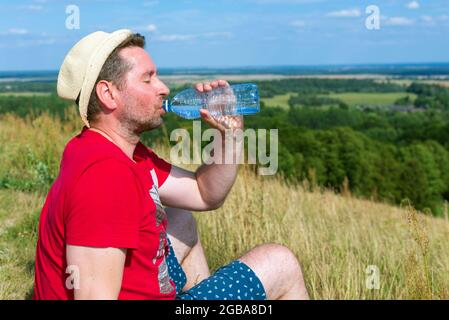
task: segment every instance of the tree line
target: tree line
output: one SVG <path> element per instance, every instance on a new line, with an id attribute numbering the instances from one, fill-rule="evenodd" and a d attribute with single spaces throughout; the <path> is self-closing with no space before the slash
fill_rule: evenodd
<path id="1" fill-rule="evenodd" d="M 444 201 L 449 199 L 449 97 L 448 88 L 432 85 L 413 83 L 406 87 L 387 82 L 379 83 L 372 80 L 348 80 L 295 79 L 291 80 L 259 81 L 258 85 L 262 96 L 271 96 L 288 92 L 303 93 L 298 96 L 305 108 L 292 104 L 287 108 L 266 107 L 262 102 L 260 114 L 245 117 L 245 128 L 279 129 L 279 171 L 290 183 L 300 183 L 305 180 L 315 185 L 331 188 L 338 192 L 347 187 L 354 195 L 399 204 L 406 198 L 418 209 L 429 209 L 435 215 L 442 215 Z M 415 106 L 422 108 L 424 112 L 399 112 L 389 109 L 367 110 L 352 108 L 326 97 L 317 99 L 316 94 L 338 92 L 401 92 L 405 91 L 416 94 Z M 58 117 L 64 117 L 64 109 L 75 107 L 53 94 L 49 96 L 20 96 L 14 97 L 0 96 L 0 115 L 7 112 L 14 113 L 22 117 L 38 115 L 42 112 L 48 112 Z M 173 114 L 167 114 L 164 118 L 164 128 L 143 134 L 143 141 L 151 145 L 156 141 L 167 141 L 170 130 L 182 127 L 192 130 L 192 122 L 180 118 Z M 189 86 L 172 89 L 172 95 Z M 328 108 L 315 108 L 321 104 L 333 104 Z"/>

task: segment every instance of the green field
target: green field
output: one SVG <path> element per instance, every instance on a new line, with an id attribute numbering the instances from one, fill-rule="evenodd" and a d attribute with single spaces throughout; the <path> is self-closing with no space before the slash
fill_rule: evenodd
<path id="1" fill-rule="evenodd" d="M 440 80 L 436 79 L 428 80 L 407 79 L 406 79 L 388 79 L 388 81 L 384 80 L 379 80 L 375 82 L 382 83 L 391 83 L 400 85 L 406 87 L 412 84 L 412 83 L 416 83 L 432 85 L 438 85 L 444 87 L 449 87 L 449 81 L 445 80 Z"/>
<path id="2" fill-rule="evenodd" d="M 416 95 L 411 93 L 404 92 L 386 93 L 368 93 L 350 92 L 348 93 L 333 93 L 326 95 L 319 95 L 319 96 L 332 98 L 334 99 L 338 99 L 350 106 L 365 105 L 369 105 L 388 106 L 394 104 L 395 101 L 406 96 L 409 96 L 412 102 L 416 99 Z M 296 95 L 296 93 L 291 92 L 284 94 L 280 95 L 276 95 L 273 97 L 260 99 L 269 107 L 279 107 L 283 108 L 288 109 L 288 102 L 291 96 Z"/>
<path id="3" fill-rule="evenodd" d="M 288 94 L 278 95 L 277 95 L 271 98 L 262 98 L 261 101 L 265 103 L 266 106 L 271 107 L 279 107 L 283 108 L 288 109 L 288 101 L 292 95 L 296 94 L 294 93 L 286 93 Z"/>
<path id="4" fill-rule="evenodd" d="M 48 92 L 0 92 L 0 96 L 48 96 L 52 93 Z"/>
<path id="5" fill-rule="evenodd" d="M 344 102 L 349 106 L 364 105 L 379 105 L 386 106 L 394 104 L 395 101 L 406 96 L 409 96 L 412 102 L 416 99 L 416 95 L 405 92 L 389 93 L 361 93 L 352 92 L 348 93 L 337 93 L 326 95 L 331 98 L 338 99 Z"/>

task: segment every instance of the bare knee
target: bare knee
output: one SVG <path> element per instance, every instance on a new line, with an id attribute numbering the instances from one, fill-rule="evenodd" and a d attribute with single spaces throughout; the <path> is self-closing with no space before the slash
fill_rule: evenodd
<path id="1" fill-rule="evenodd" d="M 298 261 L 294 253 L 290 249 L 285 246 L 273 243 L 264 244 L 257 246 L 251 250 L 242 258 L 245 260 L 249 260 L 258 264 L 264 267 L 268 267 L 269 271 L 281 270 L 285 273 L 286 271 L 295 272 L 301 272 L 300 266 Z"/>
<path id="2" fill-rule="evenodd" d="M 279 298 L 293 290 L 298 291 L 305 290 L 304 282 L 300 265 L 294 253 L 288 248 L 282 245 L 271 243 L 257 246 L 244 255 L 240 260 L 249 266 L 258 276 L 264 286 L 266 292 L 269 299 L 275 299 Z M 298 295 L 294 297 L 300 298 Z"/>
<path id="3" fill-rule="evenodd" d="M 260 246 L 261 250 L 265 251 L 272 261 L 277 261 L 280 263 L 289 263 L 294 264 L 299 266 L 298 260 L 297 259 L 294 253 L 287 247 L 286 246 L 274 243 L 268 243 L 270 244 L 265 244 Z"/>

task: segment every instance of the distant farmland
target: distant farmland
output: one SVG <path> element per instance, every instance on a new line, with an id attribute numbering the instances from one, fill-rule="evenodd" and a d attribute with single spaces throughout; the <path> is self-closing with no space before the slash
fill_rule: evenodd
<path id="1" fill-rule="evenodd" d="M 397 100 L 408 96 L 412 102 L 416 99 L 416 95 L 405 92 L 396 92 L 394 93 L 336 93 L 328 95 L 329 97 L 340 100 L 344 102 L 349 106 L 364 105 L 382 105 L 386 106 L 393 105 Z"/>
<path id="2" fill-rule="evenodd" d="M 333 93 L 326 95 L 319 95 L 322 97 L 327 97 L 339 100 L 345 103 L 349 106 L 368 105 L 384 106 L 388 106 L 392 105 L 399 99 L 409 96 L 411 102 L 414 102 L 416 98 L 415 94 L 405 92 L 383 93 L 368 93 L 351 92 L 347 93 Z M 263 98 L 262 100 L 267 107 L 279 107 L 287 109 L 289 99 L 294 95 L 298 94 L 291 92 L 285 94 L 279 95 L 269 98 Z"/>

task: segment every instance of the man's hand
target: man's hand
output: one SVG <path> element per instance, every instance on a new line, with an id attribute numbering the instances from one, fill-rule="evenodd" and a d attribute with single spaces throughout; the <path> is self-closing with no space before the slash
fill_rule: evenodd
<path id="1" fill-rule="evenodd" d="M 223 134 L 227 128 L 232 130 L 239 129 L 243 129 L 243 116 L 237 116 L 225 115 L 214 118 L 207 109 L 201 109 L 200 112 L 202 119 L 206 122 L 213 128 L 219 129 Z M 225 88 L 229 87 L 229 83 L 224 80 L 214 80 L 216 81 L 209 82 L 199 83 L 195 85 L 195 89 L 200 92 L 209 92 L 217 88 Z M 227 95 L 232 95 L 232 90 L 228 93 L 223 93 Z"/>
<path id="2" fill-rule="evenodd" d="M 188 210 L 201 211 L 214 210 L 221 206 L 225 200 L 236 178 L 238 167 L 237 163 L 225 164 L 227 163 L 220 163 L 204 164 L 198 168 L 196 172 L 192 172 L 173 166 L 169 175 L 166 181 L 159 189 L 159 194 L 163 204 L 169 206 Z M 213 128 L 220 130 L 222 137 L 221 141 L 214 141 L 218 150 L 224 148 L 225 152 L 220 155 L 229 154 L 237 160 L 242 148 L 243 143 L 237 139 L 234 133 L 236 129 L 243 129 L 243 117 L 226 115 L 215 118 L 211 116 L 209 110 L 201 109 L 200 112 L 203 119 Z M 195 87 L 198 92 L 209 92 L 216 88 L 225 88 L 230 86 L 225 80 L 217 80 L 210 82 L 198 83 Z M 236 140 L 236 144 L 232 143 L 230 148 L 226 148 L 227 140 Z M 222 94 L 229 95 L 231 99 L 236 99 L 231 90 Z M 218 98 L 214 108 L 220 108 L 220 98 Z M 225 134 L 230 130 L 232 134 Z"/>

